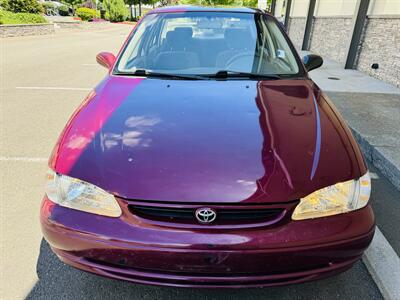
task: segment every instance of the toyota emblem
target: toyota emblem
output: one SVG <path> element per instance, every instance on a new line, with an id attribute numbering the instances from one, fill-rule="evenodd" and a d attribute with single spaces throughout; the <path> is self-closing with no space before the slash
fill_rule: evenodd
<path id="1" fill-rule="evenodd" d="M 215 210 L 211 208 L 200 208 L 195 211 L 195 216 L 199 223 L 206 224 L 213 222 L 216 218 L 217 215 Z"/>

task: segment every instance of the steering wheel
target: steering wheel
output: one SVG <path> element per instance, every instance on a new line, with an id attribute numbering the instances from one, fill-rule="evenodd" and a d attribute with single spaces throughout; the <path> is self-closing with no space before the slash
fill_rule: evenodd
<path id="1" fill-rule="evenodd" d="M 239 53 L 235 55 L 228 60 L 226 64 L 226 69 L 229 69 L 227 70 L 237 67 L 239 67 L 244 64 L 247 65 L 245 66 L 249 65 L 249 60 L 251 65 L 252 64 L 254 57 L 254 52 L 248 51 L 245 52 Z"/>

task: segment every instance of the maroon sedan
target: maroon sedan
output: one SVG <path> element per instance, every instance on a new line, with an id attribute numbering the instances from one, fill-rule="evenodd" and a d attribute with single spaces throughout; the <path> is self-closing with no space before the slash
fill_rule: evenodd
<path id="1" fill-rule="evenodd" d="M 321 56 L 309 55 L 300 60 L 292 44 L 276 19 L 258 10 L 224 8 L 175 7 L 158 9 L 147 14 L 133 30 L 117 57 L 109 53 L 100 53 L 97 57 L 98 62 L 109 69 L 107 76 L 87 97 L 68 122 L 55 147 L 49 163 L 46 193 L 41 208 L 41 223 L 45 238 L 62 261 L 82 270 L 113 278 L 139 283 L 185 287 L 250 287 L 288 284 L 323 278 L 350 268 L 368 246 L 374 234 L 374 215 L 368 202 L 371 187 L 369 174 L 361 152 L 351 132 L 330 100 L 308 76 L 307 72 L 322 65 Z"/>

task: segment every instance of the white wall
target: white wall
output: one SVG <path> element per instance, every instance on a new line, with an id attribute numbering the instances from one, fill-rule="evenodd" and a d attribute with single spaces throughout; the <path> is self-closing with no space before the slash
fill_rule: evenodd
<path id="1" fill-rule="evenodd" d="M 265 10 L 267 7 L 267 0 L 258 0 L 257 8 L 258 7 L 260 9 Z"/>
<path id="2" fill-rule="evenodd" d="M 290 15 L 294 17 L 306 17 L 309 3 L 309 0 L 293 0 L 292 3 L 291 11 Z"/>
<path id="3" fill-rule="evenodd" d="M 283 16 L 284 12 L 283 10 L 284 4 L 284 0 L 276 0 L 276 2 L 274 16 L 279 17 Z"/>
<path id="4" fill-rule="evenodd" d="M 389 15 L 387 14 L 394 15 L 399 15 L 400 17 L 400 0 L 370 0 L 368 15 Z"/>
<path id="5" fill-rule="evenodd" d="M 353 16 L 356 7 L 357 0 L 316 0 L 315 16 Z M 368 15 L 400 15 L 400 0 L 370 0 Z M 309 0 L 292 0 L 291 16 L 296 17 L 306 16 L 309 3 Z M 277 0 L 277 16 L 282 9 L 283 0 Z"/>
<path id="6" fill-rule="evenodd" d="M 316 16 L 352 16 L 354 13 L 357 1 L 358 0 L 317 0 L 316 4 L 315 13 Z M 297 1 L 299 0 L 294 0 Z"/>

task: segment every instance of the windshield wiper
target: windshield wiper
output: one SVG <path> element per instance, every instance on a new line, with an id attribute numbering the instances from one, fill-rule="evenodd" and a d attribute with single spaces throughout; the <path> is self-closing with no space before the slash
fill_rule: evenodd
<path id="1" fill-rule="evenodd" d="M 136 76 L 150 77 L 169 78 L 185 79 L 194 80 L 204 80 L 212 78 L 218 79 L 235 78 L 245 78 L 256 79 L 275 80 L 283 78 L 279 75 L 271 74 L 259 74 L 255 73 L 243 72 L 228 70 L 221 70 L 215 73 L 211 74 L 201 74 L 197 75 L 193 74 L 179 74 L 167 73 L 155 72 L 144 69 L 137 69 L 133 72 L 114 72 L 115 75 Z"/>
<path id="2" fill-rule="evenodd" d="M 169 78 L 187 79 L 192 80 L 201 80 L 208 79 L 203 76 L 187 74 L 178 74 L 168 73 L 154 72 L 144 69 L 138 69 L 133 72 L 118 72 L 114 73 L 115 75 L 136 76 L 150 77 Z"/>
<path id="3" fill-rule="evenodd" d="M 221 70 L 213 74 L 204 75 L 213 78 L 221 79 L 230 78 L 240 78 L 242 77 L 254 79 L 261 79 L 272 80 L 281 79 L 281 76 L 273 74 L 259 74 L 255 73 L 243 72 L 227 70 Z"/>

